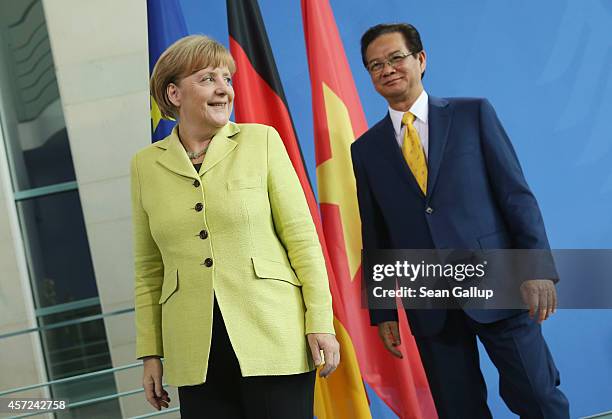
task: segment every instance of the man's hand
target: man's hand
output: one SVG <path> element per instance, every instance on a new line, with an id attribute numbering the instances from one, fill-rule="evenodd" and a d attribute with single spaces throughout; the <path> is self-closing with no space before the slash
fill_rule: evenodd
<path id="1" fill-rule="evenodd" d="M 163 407 L 168 408 L 170 401 L 168 393 L 163 389 L 162 384 L 163 367 L 160 358 L 155 356 L 143 358 L 143 385 L 145 392 L 146 399 L 158 412 Z"/>
<path id="2" fill-rule="evenodd" d="M 388 351 L 392 353 L 396 357 L 402 359 L 403 355 L 396 347 L 401 344 L 401 340 L 397 321 L 389 321 L 378 324 L 378 331 L 379 335 L 382 340 L 384 345 Z"/>
<path id="3" fill-rule="evenodd" d="M 556 311 L 557 305 L 557 300 L 556 289 L 552 281 L 547 279 L 537 279 L 535 280 L 527 280 L 522 283 L 520 289 L 523 300 L 529 308 L 529 314 L 531 318 L 535 317 L 537 310 L 538 314 L 538 322 L 540 324 Z"/>
<path id="4" fill-rule="evenodd" d="M 314 363 L 318 367 L 324 364 L 324 368 L 319 373 L 320 377 L 325 378 L 336 369 L 340 361 L 339 344 L 333 334 L 319 333 L 311 333 L 306 335 Z M 320 352 L 322 349 L 324 360 L 322 360 Z"/>

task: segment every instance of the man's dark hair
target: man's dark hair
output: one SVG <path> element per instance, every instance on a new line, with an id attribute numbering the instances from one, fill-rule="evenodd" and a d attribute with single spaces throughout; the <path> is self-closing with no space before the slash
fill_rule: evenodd
<path id="1" fill-rule="evenodd" d="M 391 24 L 379 24 L 369 28 L 361 37 L 361 53 L 363 64 L 367 69 L 367 64 L 366 51 L 368 47 L 375 39 L 384 34 L 393 33 L 401 33 L 404 38 L 407 47 L 411 53 L 417 53 L 423 50 L 423 48 L 419 32 L 417 30 L 413 25 L 405 23 L 395 23 Z"/>

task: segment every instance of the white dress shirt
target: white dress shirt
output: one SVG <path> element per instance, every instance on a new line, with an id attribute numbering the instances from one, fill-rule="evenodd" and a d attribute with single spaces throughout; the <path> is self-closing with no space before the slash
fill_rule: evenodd
<path id="1" fill-rule="evenodd" d="M 428 127 L 428 95 L 424 89 L 409 110 L 415 116 L 414 125 L 419 135 L 420 141 L 422 145 L 426 160 L 428 157 L 428 136 L 429 132 Z M 395 110 L 389 107 L 389 112 L 395 133 L 396 139 L 401 149 L 404 139 L 405 128 L 402 123 L 402 119 L 405 112 Z"/>

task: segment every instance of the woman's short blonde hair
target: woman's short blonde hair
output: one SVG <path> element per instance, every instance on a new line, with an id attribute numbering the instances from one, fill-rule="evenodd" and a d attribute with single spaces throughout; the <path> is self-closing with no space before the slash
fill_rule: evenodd
<path id="1" fill-rule="evenodd" d="M 178 117 L 178 110 L 167 97 L 167 86 L 171 83 L 178 84 L 181 79 L 207 67 L 227 67 L 232 75 L 236 68 L 233 58 L 228 50 L 221 44 L 208 36 L 200 35 L 191 35 L 182 38 L 175 42 L 162 53 L 154 67 L 150 81 L 150 88 L 151 94 L 156 102 L 163 117 L 167 119 Z"/>

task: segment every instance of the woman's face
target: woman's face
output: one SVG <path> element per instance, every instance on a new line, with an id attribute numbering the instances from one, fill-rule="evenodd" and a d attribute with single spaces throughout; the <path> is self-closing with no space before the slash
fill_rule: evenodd
<path id="1" fill-rule="evenodd" d="M 213 129 L 218 129 L 227 124 L 232 111 L 234 92 L 231 82 L 231 75 L 228 67 L 206 67 L 184 78 L 176 85 L 171 83 L 168 87 L 168 95 L 173 104 L 179 108 L 179 122 L 182 123 L 203 125 Z"/>

